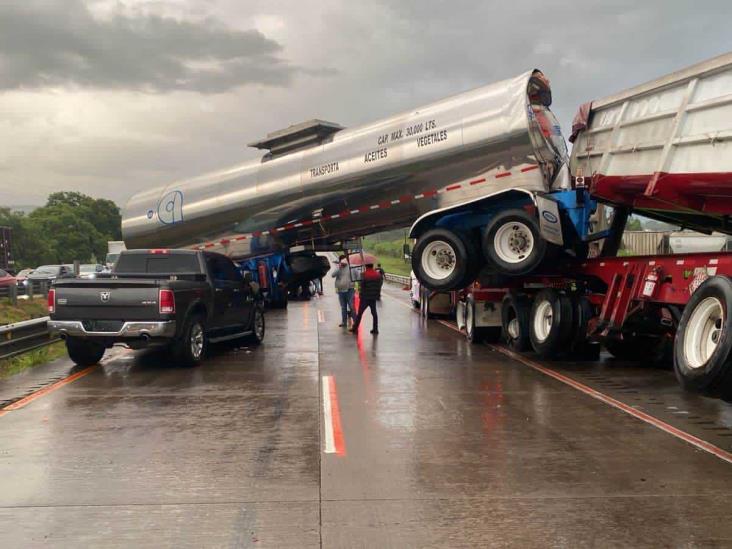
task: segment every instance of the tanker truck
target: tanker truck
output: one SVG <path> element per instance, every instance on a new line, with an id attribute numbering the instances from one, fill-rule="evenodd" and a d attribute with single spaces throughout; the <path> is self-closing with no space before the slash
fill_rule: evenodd
<path id="1" fill-rule="evenodd" d="M 320 120 L 311 120 L 270 134 L 250 146 L 266 151 L 260 160 L 144 191 L 132 197 L 123 211 L 122 231 L 128 248 L 193 246 L 212 250 L 243 261 L 278 253 L 288 257 L 345 249 L 346 243 L 365 235 L 391 229 L 409 227 L 410 237 L 417 240 L 412 254 L 414 271 L 422 284 L 434 290 L 447 291 L 465 287 L 481 271 L 514 276 L 530 273 L 556 252 L 582 256 L 587 252 L 582 243 L 586 222 L 561 224 L 560 201 L 547 199 L 550 192 L 570 189 L 566 143 L 550 107 L 552 99 L 549 81 L 540 70 L 529 70 L 523 74 L 353 129 Z M 581 204 L 582 220 L 591 213 L 592 203 Z"/>

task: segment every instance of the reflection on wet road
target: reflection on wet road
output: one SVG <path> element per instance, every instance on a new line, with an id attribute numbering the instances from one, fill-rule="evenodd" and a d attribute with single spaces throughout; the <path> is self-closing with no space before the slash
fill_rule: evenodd
<path id="1" fill-rule="evenodd" d="M 200 369 L 178 369 L 159 353 L 121 353 L 93 371 L 0 417 L 0 546 L 69 546 L 396 547 L 726 545 L 732 536 L 726 511 L 732 486 L 732 467 L 723 461 L 487 347 L 471 346 L 439 322 L 425 323 L 406 306 L 407 296 L 390 287 L 380 305 L 380 336 L 372 337 L 368 313 L 357 336 L 338 329 L 339 307 L 332 292 L 319 300 L 292 304 L 287 312 L 269 312 L 266 344 L 259 348 L 220 347 Z M 704 419 L 714 413 L 727 414 L 725 403 L 690 400 L 675 408 Z M 595 386 L 607 378 L 582 365 L 562 364 L 555 369 Z M 633 406 L 650 406 L 618 391 L 635 383 L 632 368 L 619 368 L 621 386 L 606 390 Z M 661 372 L 642 374 L 660 380 L 664 391 L 649 397 L 666 403 L 680 398 Z M 1 398 L 20 390 L 17 380 L 0 384 Z"/>

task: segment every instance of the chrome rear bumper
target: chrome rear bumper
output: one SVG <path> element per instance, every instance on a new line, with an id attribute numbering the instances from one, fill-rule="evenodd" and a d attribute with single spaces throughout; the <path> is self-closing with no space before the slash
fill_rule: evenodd
<path id="1" fill-rule="evenodd" d="M 116 332 L 105 332 L 87 331 L 84 327 L 82 321 L 58 321 L 50 320 L 48 323 L 48 328 L 52 335 L 56 335 L 78 337 L 100 337 L 126 339 L 143 338 L 174 338 L 176 331 L 176 321 L 141 321 L 125 322 L 120 330 Z"/>

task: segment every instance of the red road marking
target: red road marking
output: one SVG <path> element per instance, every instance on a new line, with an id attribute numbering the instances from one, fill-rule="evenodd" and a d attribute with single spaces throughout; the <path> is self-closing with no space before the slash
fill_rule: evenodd
<path id="1" fill-rule="evenodd" d="M 718 447 L 691 434 L 677 428 L 657 418 L 613 398 L 569 377 L 543 366 L 536 362 L 501 346 L 489 345 L 489 347 L 533 369 L 565 384 L 579 391 L 661 430 L 699 449 L 707 452 L 727 462 L 732 464 L 732 453 Z M 439 323 L 455 331 L 461 332 L 458 328 L 445 320 L 438 320 Z"/>
<path id="2" fill-rule="evenodd" d="M 332 422 L 336 454 L 340 456 L 344 456 L 346 452 L 344 438 L 341 421 L 338 398 L 334 376 L 329 376 L 329 391 L 331 400 Z"/>
<path id="3" fill-rule="evenodd" d="M 681 430 L 657 418 L 613 398 L 571 378 L 545 367 L 506 348 L 490 345 L 493 349 L 540 372 L 572 387 L 579 391 L 605 403 L 680 439 L 725 461 L 732 463 L 732 453 L 724 450 L 691 434 Z"/>
<path id="4" fill-rule="evenodd" d="M 37 399 L 53 392 L 70 383 L 87 375 L 96 369 L 99 365 L 94 365 L 85 369 L 75 373 L 44 388 L 40 389 L 13 403 L 0 409 L 0 417 L 11 411 L 17 410 L 23 407 Z"/>

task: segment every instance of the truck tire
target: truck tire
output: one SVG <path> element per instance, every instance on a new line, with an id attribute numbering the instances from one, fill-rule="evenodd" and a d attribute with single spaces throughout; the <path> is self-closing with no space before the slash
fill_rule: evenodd
<path id="1" fill-rule="evenodd" d="M 67 337 L 65 342 L 68 354 L 71 360 L 79 366 L 86 367 L 96 364 L 101 360 L 106 350 L 104 345 L 96 341 Z"/>
<path id="2" fill-rule="evenodd" d="M 261 307 L 255 307 L 252 323 L 252 334 L 248 338 L 248 342 L 254 345 L 258 345 L 263 342 L 265 335 L 265 319 L 264 312 Z"/>
<path id="3" fill-rule="evenodd" d="M 515 209 L 499 213 L 489 224 L 484 234 L 482 244 L 483 253 L 487 261 L 494 266 L 498 273 L 515 276 L 529 273 L 538 267 L 545 257 L 547 246 L 546 241 L 542 238 L 537 221 L 533 216 L 523 210 Z"/>
<path id="4" fill-rule="evenodd" d="M 555 357 L 567 350 L 566 346 L 571 340 L 573 329 L 573 309 L 571 300 L 568 296 L 553 289 L 548 288 L 540 291 L 536 296 L 531 309 L 529 334 L 533 350 L 542 358 L 550 359 Z"/>
<path id="5" fill-rule="evenodd" d="M 443 228 L 434 228 L 424 233 L 415 245 L 412 257 L 412 268 L 421 284 L 430 289 L 437 291 L 449 291 L 462 288 L 470 282 L 469 278 L 474 278 L 477 273 L 476 264 L 477 252 L 469 239 L 453 231 Z"/>
<path id="6" fill-rule="evenodd" d="M 189 317 L 186 321 L 181 335 L 173 343 L 171 349 L 173 357 L 178 363 L 184 366 L 197 366 L 202 362 L 206 353 L 208 345 L 208 339 L 206 334 L 204 318 L 200 315 L 196 314 Z"/>
<path id="7" fill-rule="evenodd" d="M 712 396 L 721 396 L 728 397 L 732 380 L 732 363 L 730 356 L 732 345 L 732 280 L 724 276 L 714 276 L 707 279 L 693 294 L 682 314 L 674 341 L 674 370 L 681 385 L 686 389 L 700 392 Z"/>
<path id="8" fill-rule="evenodd" d="M 511 349 L 517 352 L 524 352 L 531 349 L 531 344 L 529 332 L 529 326 L 531 307 L 527 297 L 519 294 L 509 293 L 503 299 L 501 312 L 502 320 L 502 338 Z"/>
<path id="9" fill-rule="evenodd" d="M 285 289 L 281 289 L 281 296 L 276 299 L 271 299 L 269 302 L 269 307 L 272 309 L 287 309 L 288 305 L 288 293 Z"/>
<path id="10" fill-rule="evenodd" d="M 595 310 L 587 297 L 583 295 L 573 294 L 570 298 L 572 302 L 574 312 L 573 319 L 573 331 L 569 348 L 570 353 L 576 358 L 584 360 L 598 360 L 602 346 L 597 342 L 589 340 L 589 322 L 595 315 Z"/>
<path id="11" fill-rule="evenodd" d="M 501 334 L 501 327 L 477 327 L 475 324 L 475 311 L 476 305 L 473 297 L 469 296 L 465 303 L 465 320 L 466 338 L 471 344 L 490 343 L 496 343 L 500 340 Z"/>

